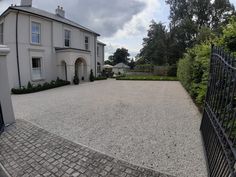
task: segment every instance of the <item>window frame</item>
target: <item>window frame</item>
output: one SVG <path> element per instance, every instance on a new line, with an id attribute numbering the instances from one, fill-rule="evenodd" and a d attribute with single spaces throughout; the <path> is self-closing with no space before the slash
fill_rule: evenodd
<path id="1" fill-rule="evenodd" d="M 89 48 L 89 36 L 85 36 L 84 45 L 85 43 L 85 50 L 87 50 L 88 52 Z M 86 41 L 87 41 L 87 42 L 86 43 Z"/>
<path id="2" fill-rule="evenodd" d="M 31 56 L 31 77 L 32 81 L 36 81 L 43 80 L 43 69 L 42 65 L 43 67 L 42 57 L 37 56 L 33 56 L 32 58 Z M 33 67 L 34 62 L 32 61 L 35 59 L 39 59 L 40 67 Z M 34 70 L 39 70 L 40 76 L 41 77 L 37 77 L 33 74 L 35 73 Z"/>
<path id="3" fill-rule="evenodd" d="M 0 31 L 0 45 L 3 45 L 4 43 L 4 23 L 2 23 L 4 22 L 0 23 L 0 30 L 2 28 L 2 32 Z"/>
<path id="4" fill-rule="evenodd" d="M 71 47 L 71 30 L 65 29 L 64 30 L 64 47 Z M 66 39 L 66 32 L 70 32 L 68 33 L 69 35 L 69 39 Z M 69 40 L 69 46 L 66 46 L 66 40 Z"/>
<path id="5" fill-rule="evenodd" d="M 41 23 L 35 21 L 31 21 L 31 34 L 30 32 L 31 36 L 30 34 L 31 38 L 31 44 L 38 45 L 42 44 L 41 43 Z M 39 31 L 37 32 L 33 32 L 33 24 L 35 24 L 39 26 Z M 38 42 L 34 42 L 33 39 L 34 34 L 35 36 L 36 34 L 38 38 Z"/>
<path id="6" fill-rule="evenodd" d="M 100 48 L 101 47 L 97 46 L 97 57 L 100 57 Z"/>

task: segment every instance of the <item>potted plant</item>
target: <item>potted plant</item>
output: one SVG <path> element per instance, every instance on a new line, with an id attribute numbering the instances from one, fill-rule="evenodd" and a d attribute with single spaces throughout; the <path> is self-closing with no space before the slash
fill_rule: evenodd
<path id="1" fill-rule="evenodd" d="M 90 82 L 93 82 L 95 79 L 93 72 L 93 70 L 91 68 L 90 75 Z"/>
<path id="2" fill-rule="evenodd" d="M 79 78 L 77 74 L 76 73 L 73 79 L 73 83 L 76 85 L 80 84 L 79 83 Z"/>

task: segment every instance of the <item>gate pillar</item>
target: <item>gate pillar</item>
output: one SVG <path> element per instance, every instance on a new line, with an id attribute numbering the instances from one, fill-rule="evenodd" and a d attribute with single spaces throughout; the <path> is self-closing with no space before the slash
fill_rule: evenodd
<path id="1" fill-rule="evenodd" d="M 9 81 L 8 80 L 7 62 L 6 57 L 10 50 L 7 46 L 3 45 L 0 45 L 0 99 L 1 109 L 3 121 L 5 125 L 11 124 L 15 122 L 15 119 L 12 104 L 10 93 Z"/>

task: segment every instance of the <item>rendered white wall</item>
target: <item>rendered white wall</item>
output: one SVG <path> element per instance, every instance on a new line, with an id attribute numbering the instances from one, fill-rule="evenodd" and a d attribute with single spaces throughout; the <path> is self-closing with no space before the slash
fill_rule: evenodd
<path id="1" fill-rule="evenodd" d="M 7 63 L 6 59 L 7 59 L 6 55 L 8 54 L 9 50 L 10 49 L 5 46 L 0 45 L 0 99 L 2 110 L 3 117 L 5 125 L 14 123 L 15 121 L 15 119 L 12 104 L 10 93 L 10 89 L 8 80 Z"/>

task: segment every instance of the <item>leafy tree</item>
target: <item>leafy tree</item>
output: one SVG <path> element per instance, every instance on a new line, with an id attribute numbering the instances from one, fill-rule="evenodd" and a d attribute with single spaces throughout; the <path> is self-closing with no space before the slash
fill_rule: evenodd
<path id="1" fill-rule="evenodd" d="M 113 55 L 109 56 L 108 60 L 113 64 L 111 65 L 115 65 L 119 63 L 123 63 L 128 64 L 130 59 L 129 56 L 131 55 L 128 53 L 128 49 L 122 48 L 118 48 L 114 53 Z"/>
<path id="2" fill-rule="evenodd" d="M 212 11 L 211 2 L 210 0 L 193 0 L 191 6 L 192 9 L 193 7 L 193 15 L 194 19 L 193 19 L 198 27 L 199 28 L 201 28 L 203 26 L 209 27 L 210 26 L 211 12 Z"/>
<path id="3" fill-rule="evenodd" d="M 145 60 L 150 62 L 154 64 L 157 64 L 162 65 L 167 63 L 166 50 L 166 48 L 167 32 L 165 28 L 166 28 L 162 23 L 158 23 L 158 25 L 155 21 L 151 21 L 150 29 L 148 31 L 147 37 L 143 39 L 143 49 L 141 49 L 140 54 L 139 56 Z"/>
<path id="4" fill-rule="evenodd" d="M 104 64 L 113 65 L 113 62 L 112 61 L 108 59 L 109 60 L 105 60 L 104 63 Z"/>
<path id="5" fill-rule="evenodd" d="M 170 7 L 170 15 L 169 17 L 171 21 L 171 24 L 173 27 L 178 26 L 182 23 L 183 20 L 187 20 L 192 21 L 197 25 L 199 30 L 202 26 L 204 26 L 211 27 L 212 29 L 217 30 L 218 30 L 220 25 L 226 21 L 235 11 L 234 6 L 227 0 L 190 0 L 192 1 L 186 0 L 166 0 L 166 2 Z"/>
<path id="6" fill-rule="evenodd" d="M 219 32 L 220 28 L 219 30 L 220 25 L 229 23 L 228 22 L 227 19 L 234 14 L 235 14 L 235 10 L 233 5 L 228 1 L 230 0 L 214 0 L 214 2 L 212 4 L 211 20 L 211 24 L 213 29 L 214 30 Z"/>
<path id="7" fill-rule="evenodd" d="M 196 44 L 200 44 L 206 41 L 213 41 L 216 37 L 216 36 L 209 27 L 203 26 L 202 28 L 198 30 L 198 34 L 196 38 Z"/>

